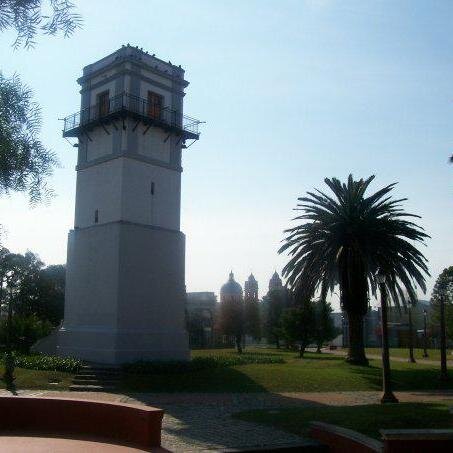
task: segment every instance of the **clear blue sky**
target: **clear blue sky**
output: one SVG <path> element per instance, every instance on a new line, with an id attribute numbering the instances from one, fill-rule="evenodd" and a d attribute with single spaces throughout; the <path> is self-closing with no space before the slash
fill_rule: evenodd
<path id="1" fill-rule="evenodd" d="M 34 90 L 43 112 L 42 140 L 58 154 L 62 165 L 50 182 L 58 196 L 48 205 L 30 210 L 24 195 L 0 199 L 0 221 L 7 229 L 6 245 L 16 251 L 35 250 L 47 264 L 66 262 L 66 234 L 73 224 L 76 152 L 61 136 L 60 118 L 79 109 L 78 79 L 82 68 L 129 42 L 184 67 L 190 84 L 185 101 L 185 112 L 206 121 L 200 141 L 184 153 L 182 226 L 187 237 L 186 280 L 188 291 L 206 290 L 217 292 L 232 268 L 241 285 L 251 270 L 255 273 L 262 294 L 274 269 L 280 271 L 286 258 L 276 255 L 283 229 L 289 225 L 296 198 L 314 187 L 322 187 L 324 176 L 377 176 L 375 188 L 398 180 L 397 196 L 408 196 L 407 209 L 423 216 L 421 223 L 432 237 L 425 251 L 433 278 L 429 280 L 429 288 L 441 269 L 453 263 L 453 167 L 446 162 L 453 149 L 453 1 L 351 1 L 307 0 L 153 1 L 76 1 L 85 26 L 70 39 L 42 37 L 34 50 L 12 50 L 13 32 L 0 35 L 0 67 L 7 76 L 16 71 Z"/>

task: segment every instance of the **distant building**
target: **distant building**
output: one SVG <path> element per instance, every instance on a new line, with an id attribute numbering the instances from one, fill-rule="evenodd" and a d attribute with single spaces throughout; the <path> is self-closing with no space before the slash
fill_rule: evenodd
<path id="1" fill-rule="evenodd" d="M 380 329 L 380 313 L 378 310 L 374 310 L 370 308 L 366 314 L 363 319 L 363 333 L 364 343 L 366 347 L 380 347 L 380 339 L 379 335 Z M 343 323 L 343 347 L 349 347 L 349 325 L 347 313 L 341 312 Z"/>
<path id="2" fill-rule="evenodd" d="M 333 322 L 335 328 L 340 332 L 337 336 L 337 337 L 332 340 L 331 343 L 333 346 L 342 347 L 344 342 L 343 335 L 344 335 L 343 328 L 343 313 L 341 312 L 334 312 L 330 315 Z"/>
<path id="3" fill-rule="evenodd" d="M 391 305 L 388 310 L 388 323 L 389 343 L 390 347 L 407 347 L 409 343 L 409 328 L 408 311 L 403 307 L 399 308 Z M 370 308 L 364 318 L 364 343 L 366 347 L 381 347 L 381 313 L 380 308 L 374 309 Z M 427 319 L 429 319 L 430 313 L 430 305 L 429 301 L 423 300 L 419 300 L 412 310 L 413 331 L 415 344 L 422 348 L 423 341 L 424 311 L 426 310 Z M 343 346 L 348 348 L 348 319 L 346 313 L 332 313 L 334 319 L 341 315 L 343 322 Z M 427 335 L 430 336 L 430 331 Z"/>
<path id="4" fill-rule="evenodd" d="M 214 292 L 188 292 L 186 300 L 186 318 L 187 328 L 189 335 L 189 343 L 191 348 L 195 348 L 212 347 L 215 341 L 214 336 L 214 327 L 215 319 L 218 307 L 217 298 Z"/>

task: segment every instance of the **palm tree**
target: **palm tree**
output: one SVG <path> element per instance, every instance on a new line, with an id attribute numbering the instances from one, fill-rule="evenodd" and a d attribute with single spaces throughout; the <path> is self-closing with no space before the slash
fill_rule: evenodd
<path id="1" fill-rule="evenodd" d="M 416 302 L 415 284 L 424 291 L 426 290 L 424 273 L 429 276 L 425 258 L 412 242 L 423 242 L 428 237 L 419 226 L 407 219 L 417 215 L 405 213 L 401 208 L 401 203 L 407 199 L 392 200 L 389 194 L 396 184 L 391 184 L 369 196 L 364 195 L 375 176 L 355 181 L 351 174 L 346 184 L 340 182 L 336 177 L 324 180 L 335 196 L 329 196 L 318 190 L 298 199 L 297 211 L 303 212 L 293 220 L 303 221 L 295 227 L 285 230 L 287 235 L 278 253 L 287 252 L 290 258 L 283 271 L 289 286 L 301 297 L 310 297 L 324 284 L 331 292 L 338 283 L 340 290 L 340 300 L 342 308 L 347 314 L 349 322 L 349 350 L 347 360 L 355 364 L 367 364 L 363 339 L 363 317 L 367 313 L 370 294 L 375 296 L 379 283 L 376 275 L 385 275 L 385 283 L 389 296 L 397 306 L 406 304 L 404 289 L 412 303 Z"/>

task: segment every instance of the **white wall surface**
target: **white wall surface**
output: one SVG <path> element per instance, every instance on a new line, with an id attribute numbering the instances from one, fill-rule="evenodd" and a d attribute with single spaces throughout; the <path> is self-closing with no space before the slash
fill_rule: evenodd
<path id="1" fill-rule="evenodd" d="M 137 152 L 142 155 L 162 162 L 169 163 L 170 161 L 171 141 L 171 137 L 165 142 L 168 135 L 169 134 L 160 129 L 153 127 L 145 134 L 142 133 L 147 127 L 141 124 L 137 129 Z"/>
<path id="2" fill-rule="evenodd" d="M 131 159 L 124 159 L 124 163 L 122 183 L 123 184 L 122 201 L 122 219 L 133 222 L 157 226 L 170 229 L 179 230 L 180 226 L 180 179 L 181 174 L 176 171 L 148 164 Z M 154 195 L 151 195 L 151 184 L 153 181 L 155 185 Z"/>
<path id="3" fill-rule="evenodd" d="M 99 212 L 99 224 L 122 220 L 176 230 L 180 229 L 180 212 L 181 176 L 180 172 L 123 157 L 119 157 L 79 171 L 77 178 L 75 226 L 81 228 L 94 225 L 95 209 Z M 151 194 L 151 185 L 154 181 L 154 195 Z"/>
<path id="4" fill-rule="evenodd" d="M 99 211 L 99 223 L 103 223 L 121 220 L 121 195 L 122 173 L 122 159 L 115 159 L 78 171 L 77 175 L 76 194 L 75 221 L 75 226 L 81 228 L 94 225 L 94 213 L 97 208 Z"/>
<path id="5" fill-rule="evenodd" d="M 101 127 L 98 127 L 89 132 L 90 138 L 93 140 L 91 141 L 85 138 L 86 142 L 87 150 L 87 162 L 94 160 L 112 153 L 113 139 L 112 130 L 109 136 Z M 113 128 L 109 127 L 107 128 L 111 130 Z"/>

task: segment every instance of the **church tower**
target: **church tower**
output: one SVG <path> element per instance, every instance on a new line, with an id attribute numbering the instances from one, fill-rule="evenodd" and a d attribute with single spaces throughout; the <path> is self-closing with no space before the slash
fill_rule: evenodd
<path id="1" fill-rule="evenodd" d="M 250 275 L 244 285 L 244 299 L 251 301 L 258 301 L 258 283 L 253 274 L 250 274 Z"/>
<path id="2" fill-rule="evenodd" d="M 58 353 L 94 362 L 116 364 L 138 360 L 184 360 L 190 358 L 184 316 L 185 292 L 185 236 L 180 230 L 181 167 L 181 150 L 190 142 L 199 139 L 198 121 L 183 114 L 183 99 L 188 82 L 184 78 L 184 70 L 170 62 L 165 62 L 139 49 L 128 45 L 84 68 L 82 77 L 78 81 L 81 87 L 81 111 L 65 119 L 63 136 L 78 138 L 77 182 L 74 229 L 69 232 L 64 322 L 58 336 Z"/>
<path id="3" fill-rule="evenodd" d="M 283 287 L 282 281 L 277 272 L 275 271 L 271 278 L 269 282 L 269 291 L 278 290 L 282 289 Z"/>

